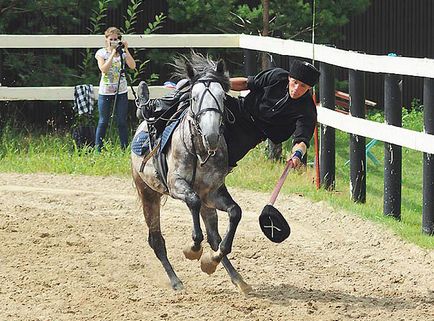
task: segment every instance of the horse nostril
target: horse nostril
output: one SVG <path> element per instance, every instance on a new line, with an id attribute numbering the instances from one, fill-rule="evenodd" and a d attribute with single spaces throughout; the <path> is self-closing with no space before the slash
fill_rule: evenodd
<path id="1" fill-rule="evenodd" d="M 205 136 L 205 140 L 206 140 L 210 147 L 216 147 L 218 143 L 220 135 L 215 133 L 213 133 Z"/>

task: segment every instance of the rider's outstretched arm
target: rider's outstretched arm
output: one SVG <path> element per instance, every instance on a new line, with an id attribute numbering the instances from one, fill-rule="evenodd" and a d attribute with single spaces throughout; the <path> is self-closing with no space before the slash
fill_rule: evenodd
<path id="1" fill-rule="evenodd" d="M 231 90 L 233 90 L 238 91 L 247 90 L 247 78 L 243 77 L 233 77 L 235 78 L 230 78 Z"/>

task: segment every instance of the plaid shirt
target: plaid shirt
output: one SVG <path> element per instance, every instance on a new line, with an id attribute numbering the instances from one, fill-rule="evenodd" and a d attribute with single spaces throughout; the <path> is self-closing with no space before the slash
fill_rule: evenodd
<path id="1" fill-rule="evenodd" d="M 92 114 L 93 110 L 94 100 L 93 85 L 76 85 L 74 91 L 74 100 L 73 109 L 78 115 L 87 114 Z"/>

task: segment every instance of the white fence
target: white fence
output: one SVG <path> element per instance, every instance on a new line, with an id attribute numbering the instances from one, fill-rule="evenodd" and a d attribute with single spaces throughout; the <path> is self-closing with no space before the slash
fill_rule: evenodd
<path id="1" fill-rule="evenodd" d="M 278 54 L 308 58 L 312 59 L 313 55 L 315 60 L 350 69 L 378 73 L 390 73 L 420 77 L 434 78 L 434 60 L 422 58 L 393 57 L 370 55 L 346 51 L 321 45 L 313 45 L 308 43 L 264 37 L 243 35 L 225 35 L 183 34 L 181 35 L 126 35 L 122 38 L 128 41 L 130 47 L 135 48 L 238 48 L 265 51 Z M 434 155 L 434 135 L 417 132 L 397 127 L 343 115 L 337 112 L 318 107 L 318 122 L 351 133 L 406 147 Z M 104 37 L 99 35 L 0 35 L 0 48 L 98 48 L 104 46 Z M 73 100 L 73 87 L 0 87 L 0 100 Z M 166 90 L 161 87 L 151 87 L 151 97 L 160 96 Z"/>

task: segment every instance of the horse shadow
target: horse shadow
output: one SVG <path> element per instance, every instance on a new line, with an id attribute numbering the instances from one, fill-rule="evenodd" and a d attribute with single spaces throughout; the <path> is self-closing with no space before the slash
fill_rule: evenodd
<path id="1" fill-rule="evenodd" d="M 352 294 L 334 290 L 327 290 L 313 289 L 309 287 L 305 287 L 301 288 L 290 284 L 268 285 L 263 283 L 255 285 L 253 290 L 248 296 L 264 300 L 270 301 L 271 304 L 288 306 L 292 304 L 294 300 L 305 302 L 319 302 L 333 304 L 336 308 L 343 307 L 352 307 L 366 310 L 382 308 L 392 311 L 399 309 L 401 310 L 414 309 L 418 307 L 423 303 L 430 304 L 434 304 L 433 300 L 427 297 L 415 296 L 396 297 L 386 296 L 383 297 Z"/>

